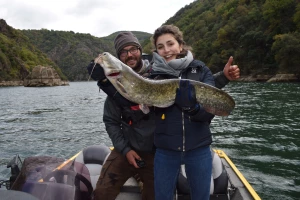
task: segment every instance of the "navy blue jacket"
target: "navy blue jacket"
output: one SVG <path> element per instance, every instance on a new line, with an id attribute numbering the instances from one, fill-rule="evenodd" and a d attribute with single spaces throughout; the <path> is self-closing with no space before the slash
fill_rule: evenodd
<path id="1" fill-rule="evenodd" d="M 210 123 L 214 116 L 203 109 L 203 106 L 196 115 L 190 116 L 182 112 L 181 108 L 175 104 L 171 106 L 166 108 L 154 108 L 156 119 L 156 128 L 154 136 L 154 143 L 157 148 L 159 148 L 177 151 L 188 151 L 200 147 L 206 146 L 212 144 L 212 137 L 211 132 L 209 127 Z M 207 66 L 202 62 L 198 60 L 193 60 L 190 64 L 186 69 L 186 70 L 182 72 L 181 77 L 183 79 L 190 79 L 202 82 L 211 85 L 215 87 L 214 78 L 211 72 Z M 159 72 L 152 72 L 152 74 L 159 74 Z"/>

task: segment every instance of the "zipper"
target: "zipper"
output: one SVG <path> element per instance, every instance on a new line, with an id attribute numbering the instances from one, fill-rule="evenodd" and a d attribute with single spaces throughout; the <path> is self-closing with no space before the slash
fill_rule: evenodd
<path id="1" fill-rule="evenodd" d="M 182 149 L 184 153 L 185 149 L 185 128 L 184 124 L 185 126 L 184 119 L 184 113 L 182 110 L 182 120 L 183 134 L 183 145 L 182 143 L 183 147 L 182 145 L 183 149 Z"/>
<path id="2" fill-rule="evenodd" d="M 182 115 L 182 122 L 183 136 L 182 141 L 183 139 L 182 148 L 183 153 L 185 150 L 185 128 L 184 123 L 185 125 L 184 120 L 184 113 L 181 109 Z M 179 74 L 179 79 L 182 79 L 182 71 L 180 75 Z"/>

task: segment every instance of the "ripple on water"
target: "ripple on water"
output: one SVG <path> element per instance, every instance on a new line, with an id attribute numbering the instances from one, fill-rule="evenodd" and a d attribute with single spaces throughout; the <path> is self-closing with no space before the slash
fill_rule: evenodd
<path id="1" fill-rule="evenodd" d="M 236 106 L 232 113 L 227 117 L 216 116 L 212 121 L 211 128 L 213 135 L 213 148 L 220 149 L 226 153 L 258 193 L 262 199 L 295 199 L 299 198 L 300 172 L 300 156 L 299 152 L 300 142 L 300 106 L 299 102 L 300 96 L 300 84 L 241 83 L 229 83 L 224 89 L 235 99 Z M 38 155 L 46 155 L 69 158 L 86 146 L 101 143 L 112 146 L 102 121 L 102 114 L 104 102 L 106 95 L 98 89 L 95 82 L 71 82 L 69 87 L 30 88 L 19 87 L 5 88 L 0 88 L 0 105 L 1 109 L 0 122 L 0 179 L 9 178 L 9 171 L 6 167 L 7 162 L 17 153 L 23 158 Z"/>
<path id="2" fill-rule="evenodd" d="M 262 197 L 262 196 L 266 197 L 261 199 L 275 199 L 282 200 L 280 199 L 289 200 L 295 200 L 295 197 L 300 190 L 298 189 L 300 189 L 299 185 L 295 185 L 295 180 L 281 177 L 282 176 L 276 176 L 264 173 L 260 173 L 259 171 L 251 171 L 251 169 L 247 169 L 247 173 L 245 170 L 245 173 L 254 180 L 256 181 L 250 182 L 257 190 L 262 191 L 258 194 Z M 273 192 L 275 191 L 282 191 L 280 192 Z M 256 174 L 255 177 L 252 175 Z"/>

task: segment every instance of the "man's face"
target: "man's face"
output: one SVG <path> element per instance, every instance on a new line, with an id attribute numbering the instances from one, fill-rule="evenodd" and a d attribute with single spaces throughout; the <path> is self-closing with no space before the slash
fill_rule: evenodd
<path id="1" fill-rule="evenodd" d="M 121 61 L 130 67 L 134 70 L 140 67 L 141 61 L 141 53 L 140 49 L 136 46 L 134 46 L 130 45 L 123 48 L 120 52 L 119 56 Z"/>

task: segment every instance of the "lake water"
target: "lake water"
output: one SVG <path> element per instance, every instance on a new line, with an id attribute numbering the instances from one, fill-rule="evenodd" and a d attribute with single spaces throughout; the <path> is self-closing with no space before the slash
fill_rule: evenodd
<path id="1" fill-rule="evenodd" d="M 256 191 L 262 199 L 273 199 L 284 200 L 299 199 L 300 193 L 300 84 L 286 83 L 248 83 L 237 82 L 228 84 L 224 89 L 236 100 L 236 106 L 232 114 L 227 117 L 215 117 L 211 125 L 214 139 L 213 147 L 224 150 Z M 111 146 L 110 139 L 106 133 L 102 118 L 103 103 L 106 97 L 105 93 L 99 91 L 95 81 L 89 82 L 71 82 L 69 86 L 33 88 L 25 87 L 6 87 L 0 88 L 0 180 L 8 178 L 10 171 L 5 167 L 11 158 L 17 154 L 24 158 L 28 156 L 46 155 L 69 158 L 86 146 L 101 143 Z"/>

